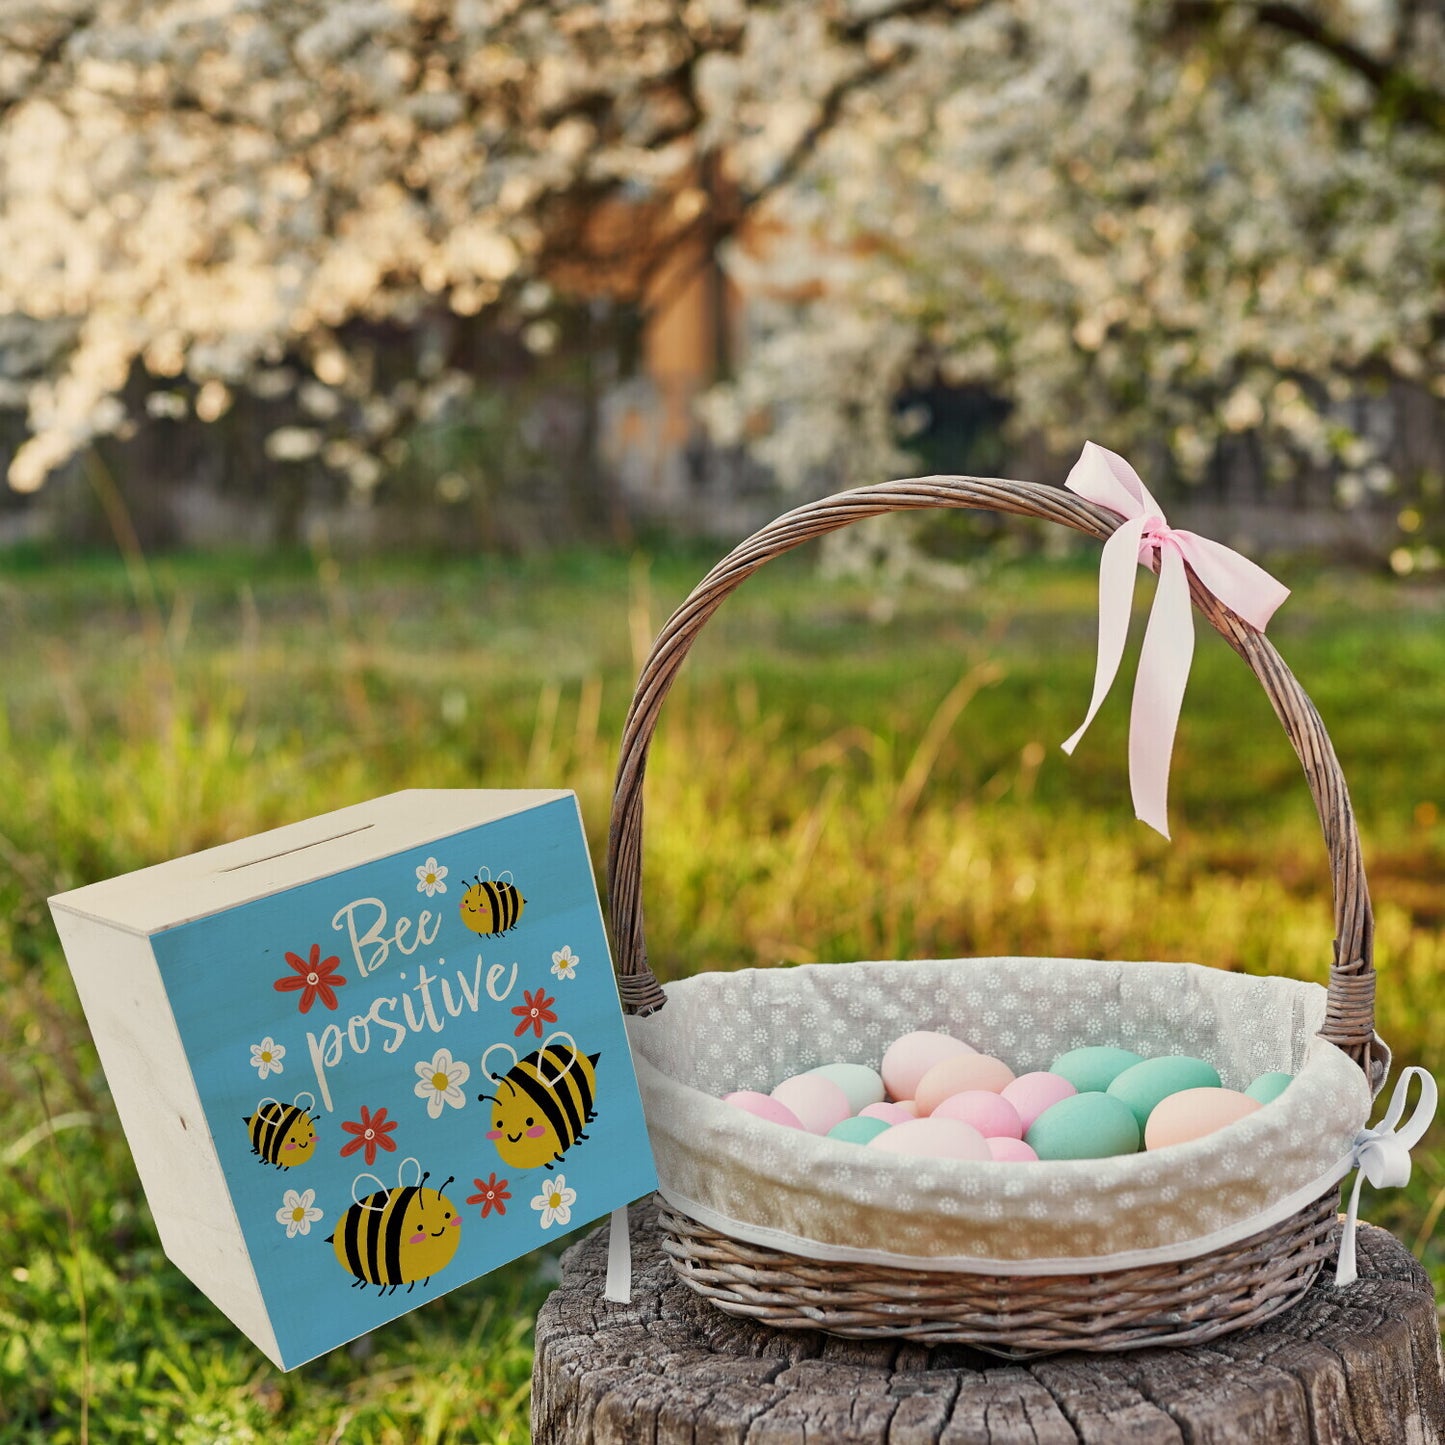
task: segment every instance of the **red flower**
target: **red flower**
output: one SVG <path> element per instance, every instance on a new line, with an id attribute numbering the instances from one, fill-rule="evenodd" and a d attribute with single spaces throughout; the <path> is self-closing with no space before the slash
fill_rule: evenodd
<path id="1" fill-rule="evenodd" d="M 372 1115 L 364 1104 L 360 1109 L 360 1122 L 343 1122 L 340 1127 L 354 1137 L 341 1148 L 340 1155 L 346 1157 L 359 1151 L 364 1151 L 367 1166 L 374 1164 L 378 1148 L 391 1152 L 395 1151 L 396 1145 L 387 1135 L 397 1127 L 396 1121 L 387 1121 L 387 1109 L 381 1108 Z"/>
<path id="2" fill-rule="evenodd" d="M 486 1218 L 492 1210 L 503 1216 L 506 1212 L 505 1201 L 511 1198 L 507 1188 L 507 1179 L 498 1180 L 493 1171 L 486 1182 L 477 1177 L 473 1181 L 479 1192 L 467 1198 L 467 1204 L 480 1204 L 482 1217 Z"/>
<path id="3" fill-rule="evenodd" d="M 308 961 L 289 951 L 285 955 L 288 965 L 295 971 L 295 975 L 286 975 L 274 981 L 273 987 L 279 992 L 301 991 L 300 1013 L 308 1012 L 318 996 L 329 1010 L 335 1010 L 339 1005 L 334 989 L 344 985 L 347 980 L 338 972 L 333 971 L 333 966 L 339 967 L 340 959 L 334 955 L 322 961 L 320 944 L 312 944 Z"/>
<path id="4" fill-rule="evenodd" d="M 515 1031 L 515 1036 L 519 1037 L 530 1028 L 535 1029 L 536 1037 L 542 1036 L 544 1022 L 553 1023 L 557 1022 L 557 1016 L 551 1011 L 551 1007 L 556 1001 L 555 997 L 547 997 L 543 988 L 539 988 L 534 994 L 524 990 L 524 1005 L 515 1007 L 510 1011 L 521 1020 Z"/>

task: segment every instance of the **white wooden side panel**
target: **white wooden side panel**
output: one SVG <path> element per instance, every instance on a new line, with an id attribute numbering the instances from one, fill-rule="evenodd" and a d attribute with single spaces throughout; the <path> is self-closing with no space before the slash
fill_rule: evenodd
<path id="1" fill-rule="evenodd" d="M 52 913 L 131 1149 L 167 1255 L 200 1290 L 279 1367 L 279 1351 L 205 1120 L 191 1071 L 148 939 L 74 913 L 52 901 Z"/>

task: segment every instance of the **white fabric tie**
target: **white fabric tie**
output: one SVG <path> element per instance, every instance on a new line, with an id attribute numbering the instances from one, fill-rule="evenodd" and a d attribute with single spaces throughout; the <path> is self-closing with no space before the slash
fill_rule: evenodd
<path id="1" fill-rule="evenodd" d="M 1435 1116 L 1438 1098 L 1436 1080 L 1424 1069 L 1417 1066 L 1404 1070 L 1392 1096 L 1385 1118 L 1372 1129 L 1363 1130 L 1356 1138 L 1351 1155 L 1352 1165 L 1357 1171 L 1348 1206 L 1339 1253 L 1335 1282 L 1337 1286 L 1349 1285 L 1357 1279 L 1355 1240 L 1358 1210 L 1362 1182 L 1367 1179 L 1376 1188 L 1403 1187 L 1411 1177 L 1410 1149 L 1421 1139 Z M 1411 1077 L 1420 1079 L 1420 1096 L 1410 1118 L 1398 1132 L 1396 1127 L 1404 1113 Z"/>
<path id="2" fill-rule="evenodd" d="M 631 1304 L 631 1257 L 629 1211 L 626 1205 L 613 1210 L 610 1217 L 607 1273 L 604 1296 L 609 1301 L 622 1304 Z"/>

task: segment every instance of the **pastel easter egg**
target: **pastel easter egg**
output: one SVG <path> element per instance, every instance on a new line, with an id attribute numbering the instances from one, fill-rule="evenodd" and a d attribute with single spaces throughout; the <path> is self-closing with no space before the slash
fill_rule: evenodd
<path id="1" fill-rule="evenodd" d="M 1127 1049 L 1103 1046 L 1089 1046 L 1075 1049 L 1060 1055 L 1050 1066 L 1048 1072 L 1062 1077 L 1072 1084 L 1078 1093 L 1105 1092 L 1119 1074 L 1143 1061 L 1142 1056 Z"/>
<path id="2" fill-rule="evenodd" d="M 1023 1140 L 1005 1136 L 986 1138 L 986 1143 L 992 1158 L 999 1162 L 1037 1162 L 1039 1155 Z"/>
<path id="3" fill-rule="evenodd" d="M 980 1090 L 970 1090 L 949 1096 L 934 1109 L 930 1117 L 959 1119 L 975 1128 L 986 1138 L 1008 1136 L 1020 1140 L 1025 1129 L 1017 1112 L 1011 1104 L 999 1094 Z"/>
<path id="4" fill-rule="evenodd" d="M 1198 1087 L 1171 1094 L 1160 1102 L 1150 1115 L 1144 1133 L 1144 1148 L 1151 1150 L 1188 1142 L 1215 1132 L 1259 1110 L 1260 1102 L 1244 1093 L 1224 1088 Z"/>
<path id="5" fill-rule="evenodd" d="M 890 1125 L 901 1123 L 917 1117 L 915 1113 L 897 1103 L 883 1102 L 871 1104 L 860 1110 L 858 1117 L 878 1120 Z"/>
<path id="6" fill-rule="evenodd" d="M 1067 1097 L 1043 1112 L 1028 1129 L 1025 1140 L 1041 1160 L 1095 1159 L 1138 1152 L 1140 1142 L 1140 1129 L 1133 1111 L 1127 1103 L 1106 1093 L 1088 1092 Z"/>
<path id="7" fill-rule="evenodd" d="M 1001 1091 L 1001 1097 L 1009 1102 L 1017 1112 L 1025 1131 L 1046 1108 L 1078 1092 L 1074 1084 L 1060 1075 L 1041 1071 L 1036 1071 L 1018 1077 Z"/>
<path id="8" fill-rule="evenodd" d="M 991 1158 L 985 1139 L 975 1129 L 961 1121 L 950 1119 L 919 1118 L 890 1127 L 870 1141 L 869 1148 L 900 1154 L 937 1158 L 984 1160 Z"/>
<path id="9" fill-rule="evenodd" d="M 827 1137 L 845 1142 L 860 1144 L 866 1144 L 889 1128 L 889 1124 L 880 1119 L 859 1116 L 842 1120 L 828 1131 Z"/>
<path id="10" fill-rule="evenodd" d="M 822 1135 L 852 1113 L 847 1096 L 837 1084 L 826 1078 L 813 1074 L 805 1073 L 785 1079 L 772 1092 L 772 1097 L 792 1110 L 807 1131 Z"/>
<path id="11" fill-rule="evenodd" d="M 948 1097 L 961 1092 L 977 1090 L 998 1093 L 1014 1078 L 1012 1070 L 998 1058 L 976 1053 L 949 1057 L 934 1065 L 920 1080 L 915 1100 L 920 1117 L 927 1116 Z"/>
<path id="12" fill-rule="evenodd" d="M 880 1068 L 880 1072 L 890 1098 L 894 1100 L 914 1099 L 920 1078 L 932 1067 L 945 1058 L 974 1052 L 971 1046 L 949 1035 L 933 1031 L 913 1031 L 895 1040 L 884 1053 Z"/>
<path id="13" fill-rule="evenodd" d="M 755 1091 L 745 1090 L 733 1092 L 723 1096 L 723 1102 L 760 1118 L 792 1128 L 803 1129 L 803 1124 L 792 1110 L 775 1098 Z"/>
<path id="14" fill-rule="evenodd" d="M 865 1065 L 844 1062 L 824 1065 L 810 1071 L 811 1074 L 829 1079 L 841 1088 L 848 1099 L 851 1113 L 858 1114 L 866 1106 L 883 1101 L 885 1096 L 883 1080 L 877 1071 Z"/>
<path id="15" fill-rule="evenodd" d="M 1259 1076 L 1243 1091 L 1247 1096 L 1258 1101 L 1261 1105 L 1273 1102 L 1293 1081 L 1293 1075 L 1282 1072 L 1269 1072 Z"/>
<path id="16" fill-rule="evenodd" d="M 1126 1103 L 1133 1110 L 1140 1129 L 1144 1128 L 1152 1112 L 1165 1097 L 1185 1090 L 1204 1087 L 1219 1088 L 1222 1082 L 1216 1070 L 1204 1060 L 1190 1056 L 1177 1055 L 1150 1059 L 1134 1065 L 1120 1073 L 1108 1087 L 1108 1094 Z"/>

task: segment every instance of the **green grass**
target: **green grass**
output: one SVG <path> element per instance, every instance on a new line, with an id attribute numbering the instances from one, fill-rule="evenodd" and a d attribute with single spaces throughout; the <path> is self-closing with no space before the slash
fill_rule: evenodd
<path id="1" fill-rule="evenodd" d="M 713 558 L 697 551 L 652 559 L 570 554 L 527 562 L 341 564 L 329 558 L 176 558 L 125 567 L 107 558 L 0 557 L 0 1137 L 0 1440 L 60 1440 L 524 1441 L 532 1316 L 549 1286 L 559 1247 L 526 1258 L 293 1375 L 278 1375 L 163 1258 L 44 904 L 50 893 L 405 786 L 569 785 L 580 793 L 599 868 L 618 733 L 638 664 L 657 627 Z M 1056 746 L 1081 720 L 1093 669 L 1094 583 L 1090 558 L 983 568 L 963 594 L 824 581 L 803 558 L 779 564 L 743 588 L 715 618 L 668 702 L 649 774 L 646 891 L 652 962 L 665 974 L 779 961 L 1011 953 L 1170 958 L 1324 979 L 1331 936 L 1326 857 L 1299 768 L 1257 685 L 1222 642 L 1200 639 L 1172 777 L 1172 845 L 1132 821 L 1124 766 L 1128 684 L 1122 681 L 1072 762 Z M 1329 724 L 1359 811 L 1378 917 L 1381 1029 L 1400 1061 L 1445 1066 L 1445 754 L 1445 597 L 1362 577 L 1304 577 L 1270 632 Z M 1445 1284 L 1445 1130 L 1422 1147 L 1410 1188 L 1364 1198 L 1369 1218 L 1392 1226 Z"/>

